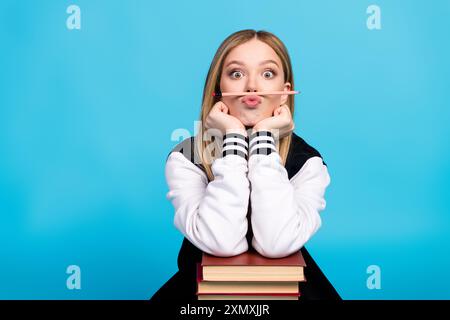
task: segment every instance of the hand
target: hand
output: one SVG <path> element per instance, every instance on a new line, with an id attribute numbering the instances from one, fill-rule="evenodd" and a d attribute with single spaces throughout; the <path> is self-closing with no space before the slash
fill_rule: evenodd
<path id="1" fill-rule="evenodd" d="M 271 131 L 275 136 L 275 140 L 278 140 L 289 135 L 293 131 L 295 127 L 289 107 L 285 104 L 276 108 L 273 113 L 273 116 L 269 118 L 266 118 L 257 123 L 253 128 L 252 133 L 262 130 Z"/>
<path id="2" fill-rule="evenodd" d="M 229 110 L 227 106 L 221 101 L 219 101 L 213 106 L 208 115 L 205 121 L 205 127 L 208 129 L 218 129 L 223 135 L 229 132 L 237 133 L 240 132 L 245 133 L 245 126 L 235 117 L 228 114 Z"/>

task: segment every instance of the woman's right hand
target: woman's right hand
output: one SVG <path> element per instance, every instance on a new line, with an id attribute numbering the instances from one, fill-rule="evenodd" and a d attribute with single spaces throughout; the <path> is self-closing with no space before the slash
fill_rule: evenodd
<path id="1" fill-rule="evenodd" d="M 245 133 L 245 127 L 240 121 L 240 120 L 235 117 L 228 114 L 229 110 L 227 106 L 221 101 L 218 101 L 212 108 L 209 113 L 206 119 L 205 124 L 206 129 L 218 129 L 223 135 L 229 132 L 235 133 L 240 132 Z"/>

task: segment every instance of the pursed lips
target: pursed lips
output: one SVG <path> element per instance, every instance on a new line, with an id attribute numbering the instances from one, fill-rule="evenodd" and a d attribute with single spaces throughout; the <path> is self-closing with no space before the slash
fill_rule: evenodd
<path id="1" fill-rule="evenodd" d="M 261 103 L 261 97 L 260 97 L 256 95 L 250 95 L 248 96 L 244 96 L 241 100 L 242 103 L 250 107 L 255 107 L 259 104 Z"/>

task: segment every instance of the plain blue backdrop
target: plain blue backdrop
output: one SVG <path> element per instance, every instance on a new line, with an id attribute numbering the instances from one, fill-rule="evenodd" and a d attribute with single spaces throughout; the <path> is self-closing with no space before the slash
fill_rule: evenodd
<path id="1" fill-rule="evenodd" d="M 326 193 L 327 207 L 322 213 L 323 226 L 307 245 L 308 250 L 344 299 L 450 299 L 450 239 L 450 151 L 449 145 L 450 5 L 448 1 L 236 1 L 53 1 L 0 1 L 0 299 L 147 299 L 177 271 L 176 260 L 182 237 L 173 224 L 174 210 L 167 199 L 164 166 L 167 154 L 177 142 L 170 139 L 173 131 L 181 127 L 194 134 L 194 121 L 198 120 L 204 81 L 214 53 L 222 41 L 233 32 L 247 28 L 268 30 L 279 36 L 288 48 L 293 65 L 296 89 L 303 92 L 296 97 L 295 132 L 320 151 L 331 174 L 331 184 Z M 73 3 L 81 8 L 81 30 L 70 30 L 66 27 L 67 7 Z M 368 30 L 366 8 L 372 4 L 381 7 L 381 30 Z M 68 290 L 66 267 L 77 264 L 81 269 L 81 290 Z M 366 284 L 370 264 L 381 267 L 381 290 L 369 290 Z"/>

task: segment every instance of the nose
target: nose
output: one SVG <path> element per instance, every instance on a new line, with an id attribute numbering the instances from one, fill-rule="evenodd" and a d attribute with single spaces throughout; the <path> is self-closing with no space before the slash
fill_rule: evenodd
<path id="1" fill-rule="evenodd" d="M 246 86 L 246 92 L 257 92 L 255 80 L 256 80 L 254 76 L 253 75 L 249 75 L 248 80 Z"/>

